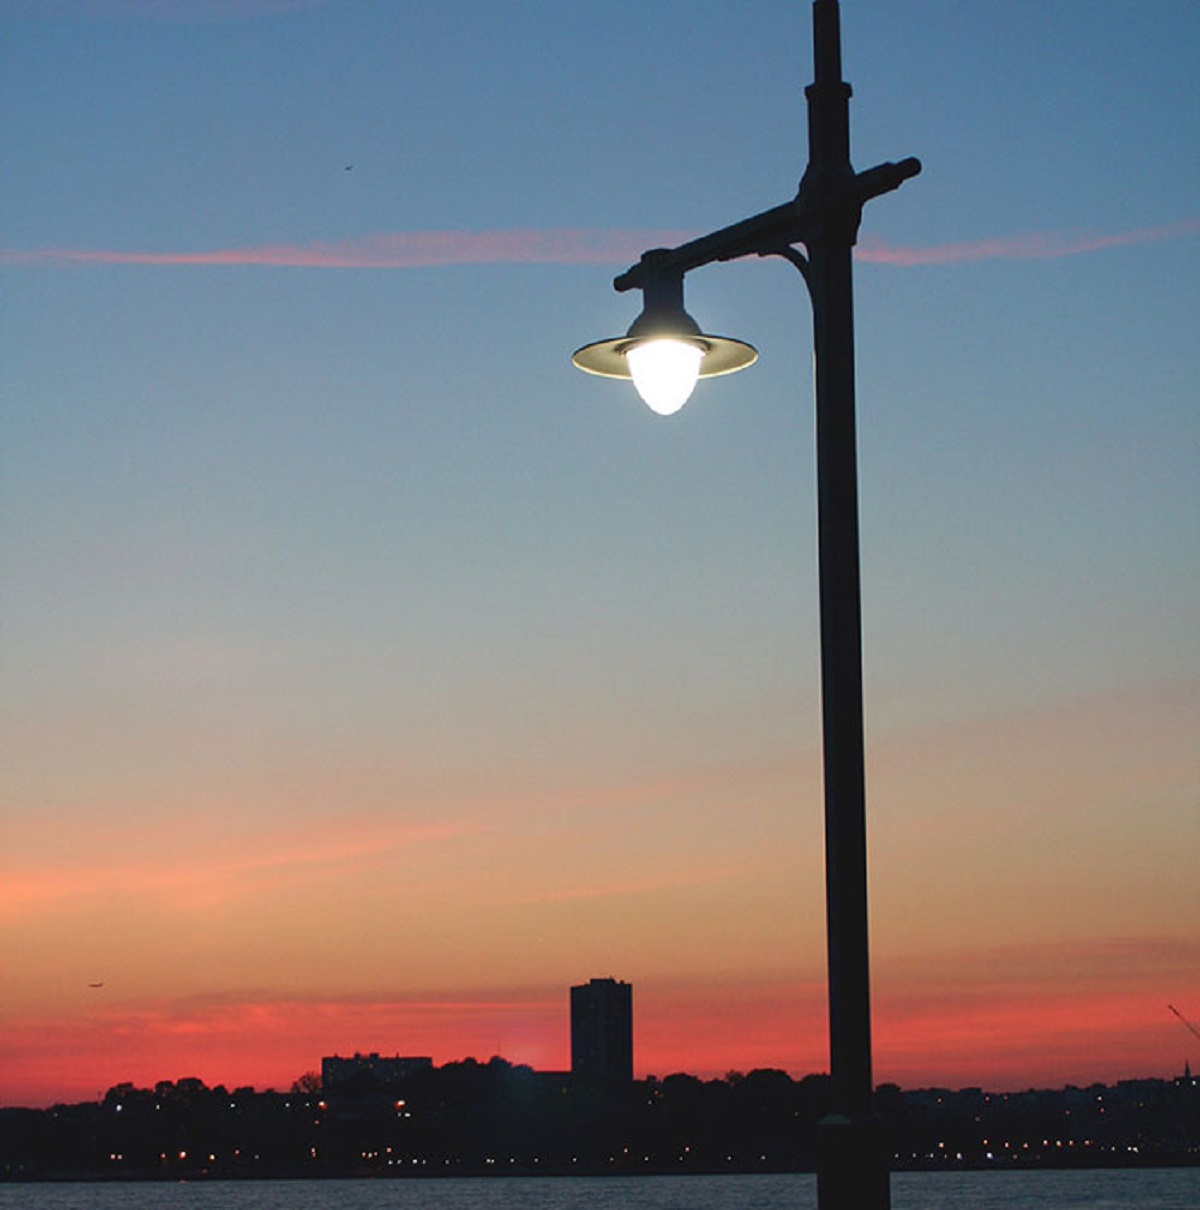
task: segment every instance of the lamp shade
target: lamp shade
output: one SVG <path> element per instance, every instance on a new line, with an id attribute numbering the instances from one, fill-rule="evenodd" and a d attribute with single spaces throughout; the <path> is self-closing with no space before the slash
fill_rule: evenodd
<path id="1" fill-rule="evenodd" d="M 718 376 L 746 368 L 758 358 L 755 348 L 738 340 L 703 333 L 683 306 L 683 273 L 664 264 L 666 253 L 660 249 L 644 254 L 643 310 L 624 336 L 584 345 L 573 354 L 573 363 L 585 372 L 611 378 L 632 379 L 645 402 L 663 416 L 673 414 L 687 401 L 698 378 Z"/>
<path id="2" fill-rule="evenodd" d="M 626 336 L 592 343 L 582 347 L 573 354 L 572 363 L 582 371 L 604 377 L 633 380 L 649 406 L 665 415 L 678 410 L 689 396 L 696 380 L 732 373 L 750 366 L 759 356 L 753 346 L 738 340 L 700 332 L 693 322 L 691 328 L 686 324 L 639 333 L 635 324 Z M 681 392 L 682 396 L 673 407 L 666 402 Z M 681 380 L 691 374 L 690 384 L 683 388 Z M 694 354 L 688 350 L 699 351 L 698 365 Z M 665 401 L 661 407 L 651 397 Z M 635 369 L 639 362 L 645 368 Z"/>

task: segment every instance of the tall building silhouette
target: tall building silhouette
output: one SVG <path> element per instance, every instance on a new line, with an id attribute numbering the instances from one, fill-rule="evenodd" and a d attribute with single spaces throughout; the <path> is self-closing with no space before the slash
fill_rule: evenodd
<path id="1" fill-rule="evenodd" d="M 632 985 L 611 978 L 591 979 L 587 984 L 570 987 L 571 1022 L 571 1070 L 574 1078 L 597 1084 L 615 1086 L 632 1083 L 633 1077 Z"/>

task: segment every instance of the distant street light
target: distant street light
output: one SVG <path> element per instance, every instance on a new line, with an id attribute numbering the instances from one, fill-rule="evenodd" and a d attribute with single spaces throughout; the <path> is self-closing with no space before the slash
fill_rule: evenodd
<path id="1" fill-rule="evenodd" d="M 624 336 L 587 345 L 575 352 L 573 361 L 584 372 L 632 380 L 653 409 L 669 415 L 684 405 L 698 378 L 733 372 L 751 365 L 758 355 L 748 343 L 704 334 L 683 307 L 683 277 L 692 268 L 748 256 L 782 255 L 802 273 L 813 303 L 824 771 L 828 979 L 832 1112 L 820 1125 L 817 1202 L 821 1210 L 887 1210 L 890 1200 L 887 1155 L 872 1112 L 872 1089 L 862 690 L 861 626 L 853 343 L 852 254 L 864 204 L 918 174 L 921 165 L 914 157 L 856 173 L 849 160 L 849 85 L 842 81 L 838 0 L 813 0 L 814 83 L 806 88 L 810 158 L 794 200 L 673 249 L 653 249 L 613 282 L 618 291 L 642 289 L 645 309 Z"/>

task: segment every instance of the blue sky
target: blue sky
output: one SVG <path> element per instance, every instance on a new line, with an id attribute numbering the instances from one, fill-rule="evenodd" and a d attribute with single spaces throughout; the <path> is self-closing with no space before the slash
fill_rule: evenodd
<path id="1" fill-rule="evenodd" d="M 6 189 L 0 199 L 3 690 L 7 703 L 3 860 L 29 886 L 57 887 L 93 864 L 108 887 L 136 868 L 216 861 L 231 846 L 323 845 L 340 832 L 456 826 L 504 838 L 474 853 L 431 852 L 443 915 L 414 903 L 389 853 L 383 906 L 346 898 L 344 929 L 420 919 L 443 940 L 444 962 L 408 953 L 402 922 L 386 943 L 389 1001 L 482 987 L 552 988 L 611 970 L 700 1013 L 707 981 L 820 978 L 817 644 L 809 315 L 798 277 L 783 261 L 706 268 L 688 278 L 687 304 L 704 328 L 754 341 L 762 358 L 748 373 L 705 384 L 671 422 L 569 364 L 574 347 L 625 330 L 637 306 L 609 284 L 649 241 L 709 231 L 788 199 L 804 167 L 808 4 L 421 5 L 342 0 L 3 0 L 0 100 Z M 867 208 L 856 280 L 866 679 L 877 926 L 886 1013 L 887 965 L 959 946 L 1172 944 L 1196 937 L 1199 906 L 1180 854 L 1195 852 L 1199 443 L 1197 269 L 1200 7 L 1188 2 L 924 3 L 846 0 L 842 29 L 856 166 L 919 155 L 923 174 Z M 218 895 L 209 946 L 187 972 L 153 978 L 157 939 L 124 980 L 128 1000 L 327 996 L 354 984 L 323 946 L 262 926 L 256 945 L 311 981 L 238 966 L 238 909 Z M 81 928 L 68 972 L 33 956 L 94 901 L 47 890 L 41 916 L 7 920 L 15 1009 L 35 1016 L 116 955 Z M 535 899 L 587 888 L 595 915 L 530 916 L 517 954 L 458 920 L 484 909 L 444 888 L 496 882 Z M 969 1057 L 945 1071 L 885 1050 L 882 1067 L 980 1083 Z M 1145 1013 L 1200 995 L 1161 970 Z M 1169 1016 L 1139 1054 L 1178 1042 Z M 820 1063 L 819 1049 L 779 1055 L 778 1066 Z M 263 889 L 262 920 L 289 916 Z M 632 919 L 650 940 L 621 943 Z M 678 935 L 690 918 L 707 944 Z"/>

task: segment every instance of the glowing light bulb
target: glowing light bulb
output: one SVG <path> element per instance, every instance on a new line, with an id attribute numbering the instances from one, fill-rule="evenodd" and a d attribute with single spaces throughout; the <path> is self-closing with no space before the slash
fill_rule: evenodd
<path id="1" fill-rule="evenodd" d="M 672 338 L 656 338 L 635 344 L 625 354 L 628 367 L 637 391 L 648 406 L 658 414 L 666 416 L 676 413 L 688 400 L 698 379 L 703 355 L 703 349 L 696 343 Z"/>

